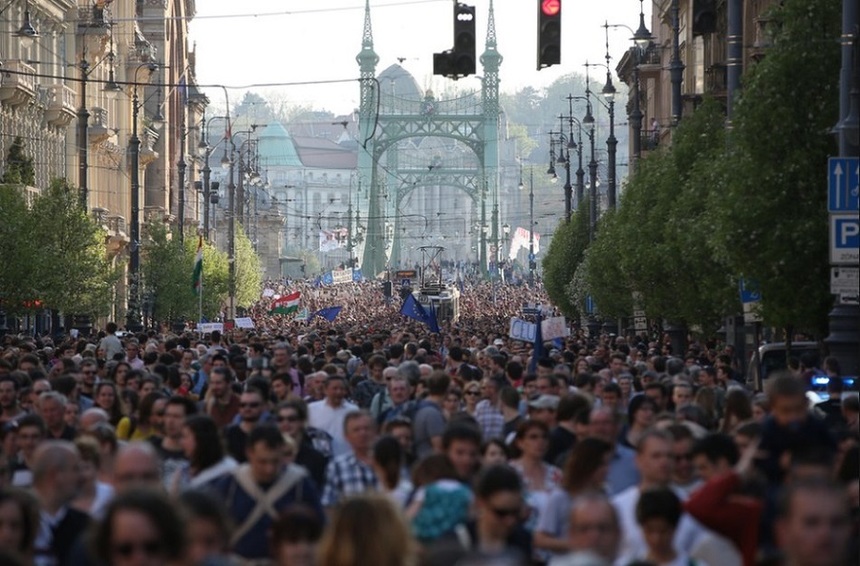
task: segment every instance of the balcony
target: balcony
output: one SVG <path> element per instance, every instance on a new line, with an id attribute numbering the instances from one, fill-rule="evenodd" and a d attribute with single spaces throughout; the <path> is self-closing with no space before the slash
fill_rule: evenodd
<path id="1" fill-rule="evenodd" d="M 90 109 L 90 118 L 88 130 L 88 135 L 89 143 L 94 145 L 107 140 L 113 133 L 108 126 L 108 113 L 107 109 L 99 107 L 94 107 Z"/>
<path id="2" fill-rule="evenodd" d="M 641 137 L 640 139 L 642 151 L 652 151 L 658 148 L 660 144 L 661 131 L 658 129 L 647 129 L 641 131 Z"/>
<path id="3" fill-rule="evenodd" d="M 107 243 L 108 253 L 117 254 L 129 244 L 129 238 L 126 229 L 126 221 L 124 217 L 119 215 L 112 215 L 107 217 L 108 235 Z"/>
<path id="4" fill-rule="evenodd" d="M 75 101 L 77 94 L 74 90 L 63 84 L 54 84 L 48 86 L 49 98 L 45 113 L 46 120 L 52 125 L 61 128 L 68 126 L 76 115 Z"/>
<path id="5" fill-rule="evenodd" d="M 106 217 L 108 229 L 112 232 L 118 235 L 122 234 L 126 234 L 126 221 L 124 217 L 120 215 L 111 215 Z"/>
<path id="6" fill-rule="evenodd" d="M 662 67 L 661 58 L 660 47 L 652 44 L 646 50 L 639 60 L 639 66 L 640 76 L 643 78 L 659 75 Z"/>
<path id="7" fill-rule="evenodd" d="M 106 6 L 93 5 L 78 8 L 78 33 L 84 35 L 99 36 L 110 37 L 110 8 Z"/>
<path id="8" fill-rule="evenodd" d="M 5 105 L 15 107 L 27 104 L 33 100 L 36 94 L 36 90 L 35 69 L 22 61 L 18 60 L 14 60 L 4 62 L 2 77 L 2 82 L 0 82 L 0 100 Z"/>
<path id="9" fill-rule="evenodd" d="M 91 214 L 94 221 L 101 227 L 105 230 L 109 230 L 109 210 L 104 208 L 99 207 L 95 207 L 91 209 Z"/>

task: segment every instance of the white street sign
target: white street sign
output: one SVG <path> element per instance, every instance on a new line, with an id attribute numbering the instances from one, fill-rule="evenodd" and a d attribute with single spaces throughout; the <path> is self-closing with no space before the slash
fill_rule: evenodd
<path id="1" fill-rule="evenodd" d="M 840 295 L 857 295 L 860 288 L 860 268 L 854 267 L 831 267 L 830 293 Z"/>

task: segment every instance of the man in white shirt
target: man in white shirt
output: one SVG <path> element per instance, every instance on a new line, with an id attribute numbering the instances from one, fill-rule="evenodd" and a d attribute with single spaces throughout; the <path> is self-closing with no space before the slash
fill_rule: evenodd
<path id="1" fill-rule="evenodd" d="M 622 538 L 616 565 L 625 565 L 634 560 L 644 558 L 648 551 L 641 529 L 636 520 L 636 507 L 641 493 L 648 489 L 668 487 L 672 479 L 673 461 L 673 439 L 667 432 L 652 429 L 645 432 L 639 442 L 636 457 L 636 465 L 641 477 L 640 483 L 621 492 L 612 499 L 621 525 Z M 676 550 L 689 555 L 706 530 L 686 513 L 682 517 L 675 532 L 674 545 Z"/>
<path id="2" fill-rule="evenodd" d="M 333 437 L 332 445 L 333 455 L 337 456 L 349 452 L 350 448 L 346 441 L 344 433 L 344 417 L 352 411 L 357 411 L 358 407 L 346 401 L 347 386 L 345 378 L 335 375 L 328 377 L 325 384 L 325 399 L 308 404 L 308 424 L 312 427 L 325 431 Z"/>

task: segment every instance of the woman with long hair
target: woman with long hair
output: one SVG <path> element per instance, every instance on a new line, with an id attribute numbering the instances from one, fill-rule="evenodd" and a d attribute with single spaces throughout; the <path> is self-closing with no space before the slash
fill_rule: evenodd
<path id="1" fill-rule="evenodd" d="M 751 401 L 746 391 L 738 388 L 730 388 L 726 393 L 724 414 L 720 427 L 720 432 L 731 434 L 734 429 L 740 424 L 753 418 L 753 410 Z"/>
<path id="2" fill-rule="evenodd" d="M 635 450 L 639 439 L 646 430 L 653 426 L 657 412 L 657 405 L 652 399 L 644 395 L 637 395 L 631 399 L 628 408 L 628 424 L 625 430 L 621 435 L 619 439 L 619 444 Z"/>
<path id="3" fill-rule="evenodd" d="M 381 436 L 374 445 L 373 452 L 373 467 L 383 491 L 392 498 L 399 507 L 403 508 L 413 489 L 411 482 L 403 475 L 405 460 L 403 449 L 399 441 L 394 436 Z"/>
<path id="4" fill-rule="evenodd" d="M 126 388 L 128 375 L 132 370 L 132 369 L 129 363 L 124 361 L 116 361 L 107 363 L 107 379 L 114 382 L 121 390 Z"/>
<path id="5" fill-rule="evenodd" d="M 461 411 L 462 403 L 462 395 L 459 388 L 450 388 L 444 398 L 442 408 L 446 421 L 450 421 L 452 417 Z"/>
<path id="6" fill-rule="evenodd" d="M 131 430 L 131 420 L 127 415 L 125 410 L 116 384 L 109 381 L 104 381 L 97 383 L 94 389 L 94 406 L 102 409 L 108 413 L 110 424 L 115 428 L 118 440 L 128 440 Z"/>
<path id="7" fill-rule="evenodd" d="M 184 558 L 186 546 L 185 527 L 178 510 L 164 494 L 158 491 L 134 489 L 117 496 L 107 508 L 104 520 L 95 526 L 91 540 L 91 550 L 96 562 L 113 566 L 179 566 L 185 563 Z"/>
<path id="8" fill-rule="evenodd" d="M 143 397 L 139 404 L 136 418 L 132 419 L 132 430 L 129 439 L 131 441 L 139 441 L 148 440 L 154 437 L 161 436 L 161 421 L 163 417 L 167 401 L 167 397 L 164 393 L 156 391 L 149 394 Z"/>
<path id="9" fill-rule="evenodd" d="M 417 546 L 402 514 L 391 500 L 383 495 L 366 493 L 346 500 L 335 513 L 332 522 L 325 531 L 319 546 L 318 564 L 328 566 L 412 566 L 418 563 L 417 556 Z"/>
<path id="10" fill-rule="evenodd" d="M 549 446 L 549 428 L 545 423 L 535 420 L 526 420 L 518 428 L 513 444 L 519 456 L 510 462 L 510 466 L 520 475 L 523 484 L 525 501 L 533 512 L 524 526 L 528 531 L 533 532 L 539 518 L 539 513 L 546 505 L 551 493 L 561 485 L 562 474 L 560 469 L 545 462 L 544 458 Z M 546 556 L 535 556 L 540 561 L 546 561 Z"/>
<path id="11" fill-rule="evenodd" d="M 556 554 L 562 554 L 570 551 L 567 535 L 571 505 L 576 497 L 585 493 L 596 491 L 603 491 L 608 473 L 613 447 L 607 442 L 598 438 L 587 437 L 577 442 L 566 462 L 561 487 L 552 493 L 547 504 L 538 520 L 538 524 L 534 531 L 534 547 Z"/>
<path id="12" fill-rule="evenodd" d="M 28 492 L 14 488 L 0 488 L 0 526 L 0 549 L 27 564 L 32 564 L 35 539 L 39 530 L 40 517 L 39 505 L 35 498 Z"/>
<path id="13" fill-rule="evenodd" d="M 463 410 L 469 415 L 473 417 L 476 415 L 476 407 L 481 398 L 481 389 L 480 382 L 476 381 L 471 381 L 466 383 L 463 389 L 463 395 L 464 405 Z"/>
<path id="14" fill-rule="evenodd" d="M 200 488 L 220 476 L 233 470 L 238 464 L 233 458 L 226 456 L 220 433 L 214 420 L 207 415 L 192 415 L 186 419 L 182 431 L 181 444 L 184 454 L 188 461 L 177 470 L 172 478 L 171 487 L 172 493 L 178 494 L 188 489 Z"/>

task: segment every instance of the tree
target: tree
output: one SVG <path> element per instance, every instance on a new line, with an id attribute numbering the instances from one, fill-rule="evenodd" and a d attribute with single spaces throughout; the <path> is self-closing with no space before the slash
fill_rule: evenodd
<path id="1" fill-rule="evenodd" d="M 2 178 L 2 183 L 9 184 L 19 184 L 29 186 L 35 186 L 35 170 L 33 157 L 26 155 L 24 151 L 24 144 L 23 140 L 20 136 L 16 136 L 9 150 L 6 162 L 6 168 Z"/>
<path id="2" fill-rule="evenodd" d="M 775 6 L 768 29 L 774 30 L 772 45 L 764 59 L 748 72 L 736 108 L 729 146 L 719 165 L 719 173 L 711 177 L 714 188 L 707 203 L 715 218 L 709 243 L 716 256 L 726 262 L 733 274 L 757 281 L 762 292 L 762 314 L 766 322 L 777 327 L 801 327 L 821 334 L 826 328 L 826 314 L 832 302 L 828 287 L 827 215 L 824 176 L 826 158 L 837 149 L 829 131 L 838 118 L 840 3 L 829 0 L 788 0 Z"/>
<path id="3" fill-rule="evenodd" d="M 0 308 L 10 313 L 20 312 L 27 302 L 43 299 L 37 293 L 32 268 L 34 260 L 39 251 L 37 244 L 36 231 L 29 213 L 24 195 L 18 185 L 0 185 L 0 243 L 0 295 Z"/>
<path id="4" fill-rule="evenodd" d="M 194 293 L 192 275 L 199 240 L 191 232 L 187 233 L 183 243 L 173 236 L 163 223 L 151 223 L 146 228 L 146 241 L 142 256 L 142 270 L 145 288 L 152 294 L 154 315 L 158 320 L 197 320 L 200 298 Z M 204 316 L 211 319 L 217 317 L 229 295 L 227 255 L 204 241 L 202 307 Z"/>
<path id="5" fill-rule="evenodd" d="M 105 247 L 106 235 L 103 230 L 80 206 L 76 191 L 62 179 L 56 179 L 34 199 L 29 215 L 33 229 L 30 235 L 37 241 L 37 251 L 28 259 L 32 272 L 33 290 L 45 306 L 67 313 L 98 315 L 108 314 L 119 273 L 112 265 L 107 256 Z"/>
<path id="6" fill-rule="evenodd" d="M 259 300 L 262 287 L 262 268 L 260 259 L 254 250 L 252 245 L 241 226 L 237 226 L 237 234 L 235 240 L 236 286 L 236 306 L 244 308 L 248 308 Z"/>
<path id="7" fill-rule="evenodd" d="M 653 153 L 641 161 L 639 168 L 626 189 L 616 214 L 608 213 L 601 219 L 599 236 L 587 253 L 587 272 L 578 279 L 592 295 L 602 315 L 622 316 L 631 314 L 634 292 L 638 295 L 641 306 L 651 318 L 664 318 L 676 322 L 712 328 L 730 310 L 735 294 L 731 276 L 724 263 L 715 260 L 707 244 L 712 224 L 709 212 L 703 203 L 707 202 L 714 185 L 705 182 L 724 143 L 722 108 L 713 100 L 706 100 L 693 114 L 684 120 L 674 133 L 672 146 Z"/>
<path id="8" fill-rule="evenodd" d="M 577 267 L 582 260 L 584 252 L 588 244 L 589 208 L 587 198 L 585 202 L 572 216 L 570 222 L 562 222 L 556 230 L 542 263 L 543 280 L 545 288 L 550 298 L 568 318 L 578 319 L 580 314 L 584 311 L 584 303 L 574 303 L 570 287 Z"/>

